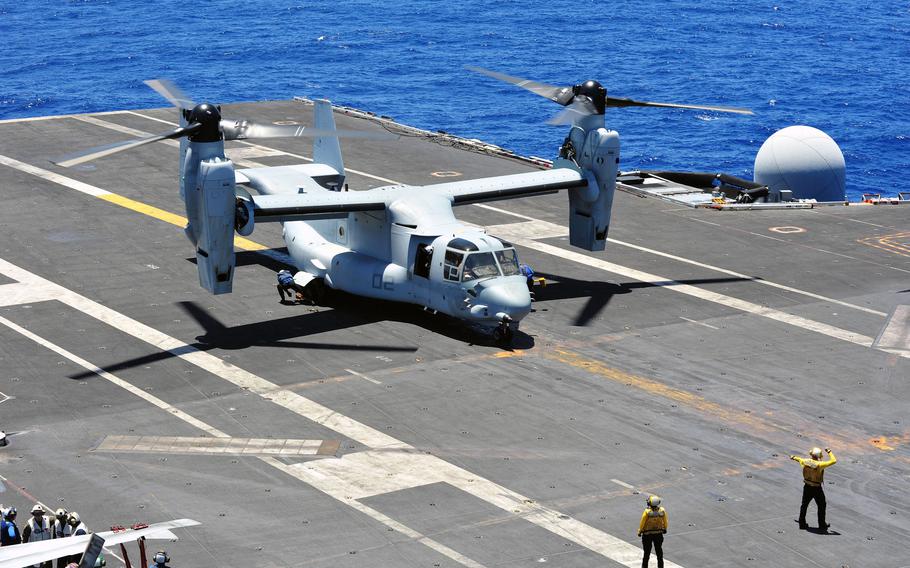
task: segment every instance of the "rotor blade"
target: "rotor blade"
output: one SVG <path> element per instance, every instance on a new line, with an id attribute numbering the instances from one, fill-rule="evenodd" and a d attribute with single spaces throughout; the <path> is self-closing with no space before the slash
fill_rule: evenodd
<path id="1" fill-rule="evenodd" d="M 178 86 L 171 81 L 166 79 L 145 80 L 144 83 L 157 92 L 179 109 L 193 109 L 196 105 Z"/>
<path id="2" fill-rule="evenodd" d="M 309 138 L 324 137 L 355 138 L 377 140 L 391 140 L 398 139 L 398 136 L 387 132 L 375 132 L 344 130 L 331 130 L 311 128 L 300 125 L 285 125 L 261 124 L 246 120 L 222 120 L 220 124 L 225 140 L 266 139 L 272 138 L 303 137 Z"/>
<path id="3" fill-rule="evenodd" d="M 579 119 L 591 115 L 598 114 L 597 110 L 593 103 L 586 97 L 580 96 L 576 96 L 572 103 L 548 121 L 547 124 L 554 125 L 574 124 Z"/>
<path id="4" fill-rule="evenodd" d="M 631 106 L 676 108 L 691 109 L 715 111 L 750 115 L 754 114 L 751 110 L 747 109 L 733 107 L 719 106 L 693 105 L 685 104 L 665 103 L 641 101 L 625 98 L 607 97 L 607 107 L 627 107 Z"/>
<path id="5" fill-rule="evenodd" d="M 572 89 L 569 87 L 560 87 L 512 76 L 475 66 L 464 66 L 467 70 L 478 73 L 512 84 L 563 105 L 567 105 L 572 100 Z"/>
<path id="6" fill-rule="evenodd" d="M 65 156 L 57 160 L 51 160 L 57 165 L 64 167 L 70 167 L 100 158 L 166 139 L 172 139 L 191 134 L 203 125 L 195 123 L 185 127 L 179 128 L 169 133 L 161 134 L 147 137 L 136 140 L 125 141 L 93 148 Z"/>

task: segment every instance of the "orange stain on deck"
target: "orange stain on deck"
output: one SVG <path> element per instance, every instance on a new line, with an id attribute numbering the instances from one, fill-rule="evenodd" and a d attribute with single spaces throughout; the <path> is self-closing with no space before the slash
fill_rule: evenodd
<path id="1" fill-rule="evenodd" d="M 900 446 L 906 445 L 910 440 L 910 433 L 905 432 L 903 435 L 897 436 L 878 436 L 870 439 L 869 442 L 872 446 L 880 450 L 890 452 L 895 450 Z"/>
<path id="2" fill-rule="evenodd" d="M 494 358 L 501 359 L 517 357 L 525 355 L 524 350 L 516 350 L 512 351 L 500 351 L 494 354 Z"/>
<path id="3" fill-rule="evenodd" d="M 622 371 L 608 366 L 598 361 L 587 358 L 577 353 L 558 348 L 542 354 L 544 358 L 585 370 L 598 376 L 660 396 L 670 399 L 729 423 L 745 424 L 756 430 L 768 433 L 779 433 L 783 428 L 741 410 L 737 411 L 721 405 L 689 392 L 671 387 L 657 381 Z"/>
<path id="4" fill-rule="evenodd" d="M 762 434 L 770 444 L 789 446 L 795 443 L 799 446 L 806 444 L 806 439 L 815 438 L 827 441 L 836 452 L 842 450 L 846 452 L 861 455 L 869 452 L 871 441 L 867 439 L 868 433 L 857 432 L 853 433 L 829 431 L 823 431 L 818 424 L 813 427 L 813 422 L 800 415 L 794 415 L 788 419 L 788 413 L 779 411 L 775 413 L 776 422 L 748 410 L 738 409 L 713 402 L 693 393 L 668 386 L 655 380 L 625 372 L 566 349 L 555 348 L 537 354 L 541 357 L 587 371 L 599 377 L 639 389 L 648 393 L 669 399 L 696 411 L 707 417 L 716 419 L 726 425 L 740 427 L 742 431 L 755 435 Z M 910 441 L 910 436 L 904 435 L 901 444 Z M 767 466 L 772 468 L 776 460 L 772 460 Z M 888 444 L 893 446 L 893 438 L 888 438 Z M 880 445 L 872 444 L 881 449 Z"/>

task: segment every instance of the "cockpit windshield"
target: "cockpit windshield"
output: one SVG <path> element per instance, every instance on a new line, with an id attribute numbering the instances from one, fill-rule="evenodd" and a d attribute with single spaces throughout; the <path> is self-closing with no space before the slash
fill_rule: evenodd
<path id="1" fill-rule="evenodd" d="M 496 256 L 504 276 L 521 275 L 516 250 L 511 248 L 508 248 L 501 251 L 496 251 Z"/>
<path id="2" fill-rule="evenodd" d="M 489 252 L 478 252 L 469 254 L 465 261 L 462 276 L 462 281 L 468 281 L 476 279 L 499 276 L 500 272 L 494 259 L 493 253 Z"/>

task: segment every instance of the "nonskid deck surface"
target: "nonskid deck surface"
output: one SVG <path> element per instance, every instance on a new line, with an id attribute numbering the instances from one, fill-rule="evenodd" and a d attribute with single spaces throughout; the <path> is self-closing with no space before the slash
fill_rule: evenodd
<path id="1" fill-rule="evenodd" d="M 2 190 L 0 264 L 0 428 L 15 433 L 0 451 L 1 501 L 27 510 L 33 499 L 79 511 L 92 529 L 186 517 L 203 522 L 165 547 L 182 566 L 609 566 L 641 564 L 637 524 L 647 493 L 661 494 L 671 518 L 665 548 L 668 566 L 907 566 L 910 506 L 908 401 L 910 290 L 910 230 L 904 208 L 850 207 L 788 212 L 695 210 L 618 192 L 607 252 L 587 253 L 568 246 L 565 195 L 460 207 L 456 215 L 515 242 L 523 259 L 548 279 L 511 350 L 496 348 L 456 323 L 410 307 L 339 296 L 319 307 L 281 305 L 274 288 L 274 262 L 255 252 L 241 251 L 232 294 L 212 298 L 199 288 L 190 245 L 182 235 L 174 148 L 165 142 L 66 171 L 47 161 L 74 150 L 168 129 L 175 113 L 160 109 L 0 123 Z M 460 150 L 416 135 L 393 142 L 342 141 L 352 190 L 398 182 L 421 184 L 528 171 L 527 163 Z M 839 462 L 826 473 L 830 536 L 799 531 L 795 522 L 802 485 L 798 466 L 786 458 L 816 445 L 832 447 Z M 312 151 L 307 141 L 278 140 L 264 144 L 227 144 L 240 167 L 301 163 Z M 287 101 L 230 105 L 226 113 L 266 121 L 310 121 L 310 106 Z M 283 246 L 276 226 L 258 228 L 244 248 Z M 338 114 L 339 128 L 373 129 L 379 125 Z M 554 128 L 554 149 L 563 134 Z"/>

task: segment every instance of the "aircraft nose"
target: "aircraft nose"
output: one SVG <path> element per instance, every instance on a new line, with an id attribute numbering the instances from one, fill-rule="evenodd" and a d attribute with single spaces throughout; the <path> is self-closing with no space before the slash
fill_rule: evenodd
<path id="1" fill-rule="evenodd" d="M 489 306 L 489 313 L 494 314 L 504 313 L 515 321 L 519 321 L 531 311 L 531 297 L 524 279 L 516 279 L 516 281 L 500 282 L 483 290 L 478 300 Z"/>

